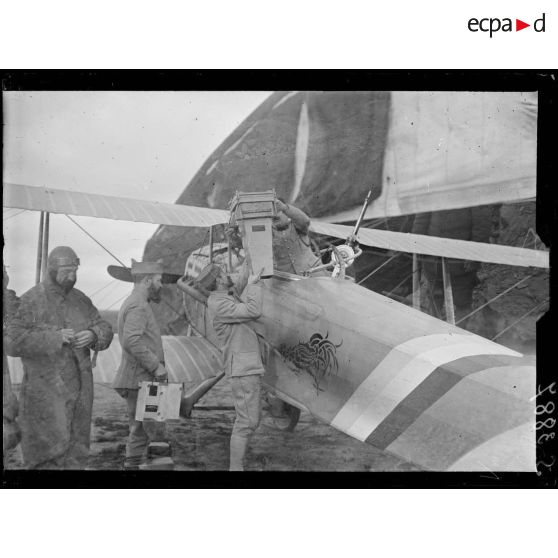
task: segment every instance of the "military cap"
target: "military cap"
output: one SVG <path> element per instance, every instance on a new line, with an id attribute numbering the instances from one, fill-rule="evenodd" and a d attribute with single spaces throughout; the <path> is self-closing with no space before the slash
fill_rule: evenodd
<path id="1" fill-rule="evenodd" d="M 163 274 L 163 261 L 159 260 L 155 262 L 138 262 L 132 258 L 131 275 L 146 274 Z"/>
<path id="2" fill-rule="evenodd" d="M 199 287 L 202 292 L 206 291 L 210 291 L 215 289 L 216 281 L 220 276 L 224 272 L 220 265 L 214 263 L 210 263 L 201 270 L 199 274 L 195 279 L 196 286 Z"/>

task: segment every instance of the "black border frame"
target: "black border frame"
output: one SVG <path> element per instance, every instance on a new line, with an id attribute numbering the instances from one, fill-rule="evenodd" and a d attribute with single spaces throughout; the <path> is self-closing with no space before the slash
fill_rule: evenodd
<path id="1" fill-rule="evenodd" d="M 397 90 L 482 91 L 539 91 L 537 182 L 537 232 L 548 247 L 552 249 L 558 215 L 556 179 L 558 144 L 556 136 L 558 89 L 554 70 L 377 70 L 263 71 L 99 70 L 4 70 L 2 74 L 2 91 L 47 90 L 152 90 L 157 91 L 174 90 Z M 558 486 L 558 440 L 556 436 L 543 448 L 537 445 L 537 462 L 555 459 L 553 468 L 544 468 L 538 473 L 522 473 L 376 472 L 372 473 L 318 472 L 168 472 L 156 471 L 145 473 L 114 471 L 44 471 L 2 470 L 2 488 L 99 488 L 104 487 L 133 488 L 446 488 L 549 488 Z M 551 302 L 549 311 L 537 323 L 537 385 L 543 388 L 558 378 L 552 367 L 554 360 L 552 353 L 556 312 L 552 303 L 556 295 L 555 254 L 551 249 L 550 290 Z M 558 428 L 554 428 L 545 432 L 556 433 Z M 551 417 L 558 419 L 555 410 Z M 554 396 L 553 400 L 556 406 L 558 397 Z"/>

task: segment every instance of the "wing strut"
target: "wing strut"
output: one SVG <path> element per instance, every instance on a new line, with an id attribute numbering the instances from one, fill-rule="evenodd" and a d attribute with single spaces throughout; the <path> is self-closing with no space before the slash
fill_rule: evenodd
<path id="1" fill-rule="evenodd" d="M 444 294 L 444 298 L 446 314 L 446 321 L 451 324 L 455 326 L 455 315 L 453 297 L 452 287 L 451 282 L 451 276 L 448 268 L 446 258 L 442 258 L 442 270 L 443 276 Z"/>
<path id="2" fill-rule="evenodd" d="M 43 244 L 44 222 L 44 211 L 40 211 L 40 216 L 39 230 L 38 239 L 37 252 L 36 275 L 36 284 L 40 283 L 41 277 L 42 260 L 43 248 Z"/>
<path id="3" fill-rule="evenodd" d="M 420 291 L 419 276 L 418 255 L 414 252 L 412 259 L 412 298 L 413 308 L 420 310 Z"/>
<path id="4" fill-rule="evenodd" d="M 50 212 L 45 212 L 44 231 L 43 238 L 42 261 L 42 280 L 46 279 L 47 269 L 47 264 L 49 245 L 50 216 Z"/>
<path id="5" fill-rule="evenodd" d="M 36 284 L 46 277 L 49 239 L 49 212 L 41 211 L 39 227 L 38 243 L 37 248 L 36 279 Z"/>

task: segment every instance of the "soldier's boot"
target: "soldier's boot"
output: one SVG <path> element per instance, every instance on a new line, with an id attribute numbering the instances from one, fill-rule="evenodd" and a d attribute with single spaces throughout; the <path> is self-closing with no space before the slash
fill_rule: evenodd
<path id="1" fill-rule="evenodd" d="M 248 439 L 247 438 L 235 435 L 232 434 L 230 442 L 230 462 L 229 471 L 244 471 L 244 459 L 248 443 Z"/>
<path id="2" fill-rule="evenodd" d="M 143 456 L 141 454 L 136 456 L 127 456 L 121 470 L 130 471 L 134 471 L 139 470 L 140 465 L 142 461 Z"/>
<path id="3" fill-rule="evenodd" d="M 174 463 L 172 457 L 172 449 L 169 443 L 165 442 L 150 442 L 147 449 L 147 458 L 145 464 L 140 465 L 140 470 L 174 470 Z"/>

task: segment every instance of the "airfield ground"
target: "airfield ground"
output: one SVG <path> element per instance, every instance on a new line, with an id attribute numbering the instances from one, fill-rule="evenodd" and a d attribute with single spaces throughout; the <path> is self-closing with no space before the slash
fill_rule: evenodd
<path id="1" fill-rule="evenodd" d="M 414 466 L 362 443 L 319 422 L 306 413 L 302 413 L 299 422 L 293 433 L 284 432 L 277 428 L 271 415 L 264 411 L 262 422 L 253 439 L 247 459 L 247 470 L 258 471 L 405 471 L 417 470 Z M 179 423 L 168 426 L 174 450 L 175 469 L 187 471 L 226 470 L 228 466 L 228 442 L 234 419 L 234 410 L 194 410 L 190 419 L 181 419 Z M 91 453 L 88 469 L 111 470 L 120 468 L 124 459 L 124 449 L 128 430 L 125 403 L 108 385 L 96 384 L 93 417 Z M 197 403 L 201 406 L 232 406 L 228 384 L 224 379 Z M 20 448 L 16 448 L 8 455 L 7 468 L 14 469 L 22 467 Z"/>

